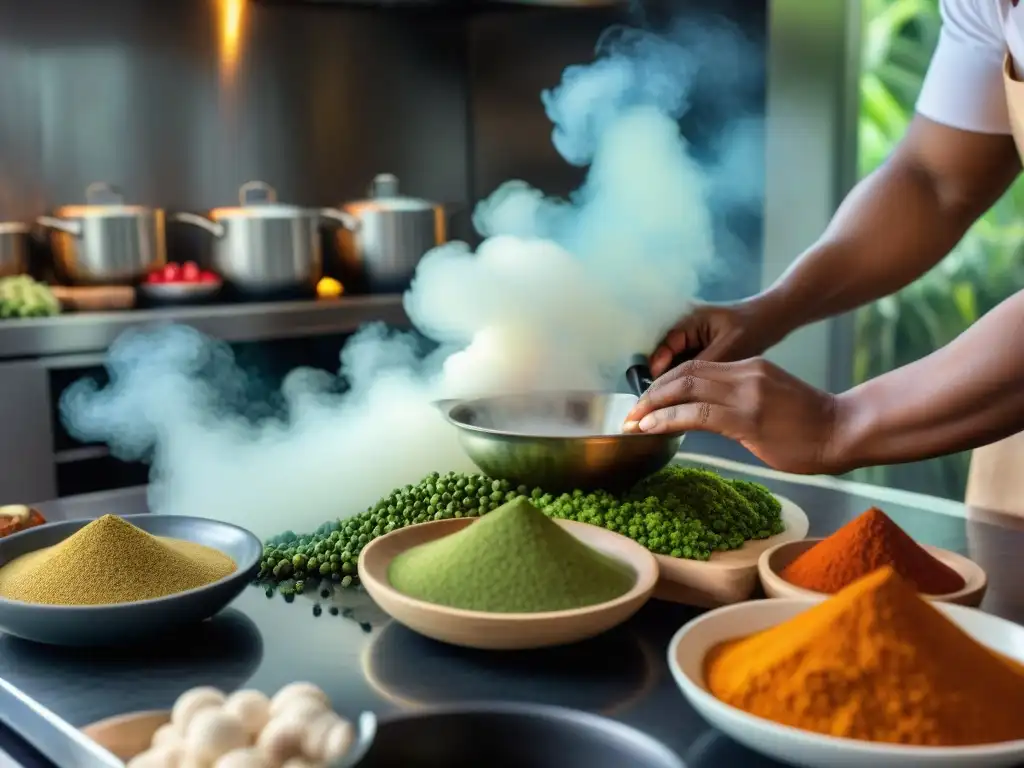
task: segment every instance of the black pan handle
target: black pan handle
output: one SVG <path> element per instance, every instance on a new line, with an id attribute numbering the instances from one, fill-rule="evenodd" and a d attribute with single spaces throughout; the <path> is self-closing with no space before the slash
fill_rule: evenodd
<path id="1" fill-rule="evenodd" d="M 649 389 L 653 382 L 653 376 L 650 369 L 648 358 L 644 355 L 636 355 L 631 358 L 630 365 L 626 372 L 626 378 L 630 388 L 633 393 L 640 397 Z"/>

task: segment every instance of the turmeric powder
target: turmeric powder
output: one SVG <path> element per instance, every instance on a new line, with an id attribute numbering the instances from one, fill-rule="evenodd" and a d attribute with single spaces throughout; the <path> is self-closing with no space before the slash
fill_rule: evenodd
<path id="1" fill-rule="evenodd" d="M 1024 667 L 980 645 L 923 599 L 888 566 L 857 581 L 828 600 L 775 627 L 714 648 L 705 661 L 705 681 L 710 692 L 725 703 L 774 722 L 827 735 L 860 740 L 927 746 L 961 746 L 987 744 L 1024 738 Z"/>

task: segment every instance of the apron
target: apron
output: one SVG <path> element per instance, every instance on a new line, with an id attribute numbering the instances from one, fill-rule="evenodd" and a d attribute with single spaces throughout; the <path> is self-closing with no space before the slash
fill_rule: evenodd
<path id="1" fill-rule="evenodd" d="M 1024 463 L 1024 432 L 973 451 L 964 503 L 971 507 L 1005 513 L 1024 518 L 1024 476 L 1019 469 Z M 1006 99 L 1014 139 L 1020 156 L 1024 161 L 1024 81 L 1016 73 L 1012 56 L 1008 52 L 1004 58 L 1003 75 Z"/>

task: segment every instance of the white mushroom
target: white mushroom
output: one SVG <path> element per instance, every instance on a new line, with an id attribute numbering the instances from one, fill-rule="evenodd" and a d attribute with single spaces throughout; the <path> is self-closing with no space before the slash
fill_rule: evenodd
<path id="1" fill-rule="evenodd" d="M 183 736 L 173 724 L 168 722 L 157 729 L 152 738 L 151 743 L 152 747 L 165 746 L 182 745 L 183 741 Z"/>
<path id="2" fill-rule="evenodd" d="M 179 697 L 175 703 L 171 715 L 171 721 L 178 733 L 185 734 L 192 719 L 196 713 L 205 708 L 215 707 L 219 708 L 225 702 L 225 695 L 220 691 L 211 687 L 197 687 L 186 692 Z"/>
<path id="3" fill-rule="evenodd" d="M 239 719 L 221 710 L 209 708 L 201 710 L 192 718 L 185 736 L 185 747 L 186 755 L 202 763 L 212 763 L 226 753 L 249 745 L 249 739 Z"/>
<path id="4" fill-rule="evenodd" d="M 261 692 L 253 690 L 241 690 L 230 695 L 224 705 L 224 711 L 235 716 L 239 719 L 250 738 L 254 739 L 268 722 L 269 718 L 270 701 L 268 697 Z"/>
<path id="5" fill-rule="evenodd" d="M 302 746 L 305 728 L 302 722 L 289 718 L 272 719 L 263 729 L 257 738 L 256 745 L 266 756 L 273 765 L 279 765 L 291 758 L 302 754 Z"/>
<path id="6" fill-rule="evenodd" d="M 182 749 L 180 745 L 155 746 L 128 761 L 128 768 L 178 768 L 182 755 Z"/>
<path id="7" fill-rule="evenodd" d="M 222 756 L 214 763 L 213 768 L 272 768 L 263 752 L 256 748 L 246 748 L 244 749 L 237 749 Z"/>
<path id="8" fill-rule="evenodd" d="M 321 701 L 325 709 L 330 707 L 330 701 L 326 694 L 317 686 L 308 682 L 297 682 L 284 686 L 271 698 L 270 713 L 271 718 L 276 717 L 280 712 L 287 701 L 294 697 L 299 696 L 310 698 Z"/>

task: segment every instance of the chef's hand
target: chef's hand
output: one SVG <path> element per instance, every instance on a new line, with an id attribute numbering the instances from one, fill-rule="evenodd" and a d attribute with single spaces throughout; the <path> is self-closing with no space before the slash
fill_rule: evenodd
<path id="1" fill-rule="evenodd" d="M 679 358 L 705 360 L 715 362 L 742 360 L 763 354 L 767 349 L 782 340 L 790 330 L 784 322 L 785 312 L 782 303 L 765 294 L 750 299 L 726 305 L 699 305 L 683 317 L 667 334 L 650 357 L 650 367 L 654 376 L 660 376 L 672 366 L 673 359 Z"/>
<path id="2" fill-rule="evenodd" d="M 623 430 L 627 432 L 660 433 L 696 430 L 714 432 L 738 442 L 772 468 L 799 474 L 831 473 L 840 471 L 841 463 L 833 454 L 836 401 L 834 396 L 814 388 L 763 359 L 754 358 L 732 363 L 717 363 L 698 360 L 683 363 L 657 379 L 627 417 Z"/>

